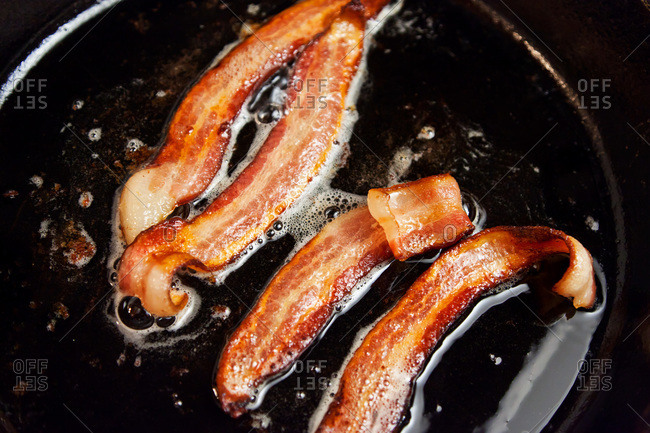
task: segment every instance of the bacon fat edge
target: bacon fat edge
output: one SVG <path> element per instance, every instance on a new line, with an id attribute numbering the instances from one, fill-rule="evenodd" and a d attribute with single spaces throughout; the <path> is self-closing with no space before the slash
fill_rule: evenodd
<path id="1" fill-rule="evenodd" d="M 443 333 L 480 295 L 502 283 L 509 281 L 537 262 L 553 254 L 569 253 L 570 264 L 563 277 L 553 286 L 553 291 L 573 300 L 574 306 L 590 308 L 594 304 L 596 289 L 591 255 L 577 240 L 560 231 L 544 227 L 496 227 L 479 233 L 461 242 L 440 256 L 426 272 L 417 280 L 392 310 L 370 331 L 345 368 L 336 394 L 316 432 L 390 432 L 398 429 L 410 399 L 414 382 Z"/>

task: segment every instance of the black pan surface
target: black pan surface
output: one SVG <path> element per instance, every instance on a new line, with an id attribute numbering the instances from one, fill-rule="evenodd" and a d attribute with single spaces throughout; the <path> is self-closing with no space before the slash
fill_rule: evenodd
<path id="1" fill-rule="evenodd" d="M 411 422 L 412 431 L 484 431 L 525 366 L 542 361 L 544 343 L 557 337 L 559 347 L 589 346 L 576 360 L 561 350 L 548 364 L 551 380 L 533 381 L 537 395 L 562 395 L 550 403 L 541 396 L 512 422 L 526 431 L 650 431 L 650 399 L 647 391 L 650 335 L 647 287 L 647 164 L 650 160 L 647 71 L 648 47 L 641 42 L 649 19 L 641 3 L 597 7 L 581 2 L 551 2 L 546 6 L 502 3 L 406 1 L 401 11 L 385 23 L 368 55 L 368 77 L 357 105 L 360 116 L 349 144 L 350 155 L 331 186 L 357 195 L 388 182 L 388 168 L 398 152 L 408 149 L 415 156 L 404 181 L 450 171 L 468 196 L 478 200 L 487 217 L 486 225 L 550 225 L 574 235 L 590 250 L 602 272 L 597 316 L 573 312 L 555 298 L 540 297 L 543 287 L 498 302 L 487 299 L 479 305 L 492 305 L 443 354 L 423 387 L 423 416 Z M 202 309 L 189 325 L 175 334 L 160 330 L 147 341 L 175 341 L 166 347 L 146 348 L 126 342 L 116 325 L 109 254 L 113 197 L 130 172 L 155 152 L 169 116 L 185 91 L 224 46 L 237 39 L 243 20 L 259 22 L 291 4 L 263 2 L 253 9 L 243 2 L 143 1 L 122 2 L 79 27 L 46 55 L 28 75 L 35 88 L 17 87 L 0 111 L 3 158 L 0 177 L 2 237 L 0 329 L 0 426 L 9 431 L 249 431 L 257 426 L 272 432 L 305 432 L 309 418 L 354 341 L 356 333 L 390 308 L 427 265 L 422 263 L 395 263 L 374 283 L 367 296 L 338 318 L 319 342 L 301 358 L 301 366 L 271 389 L 254 415 L 234 421 L 219 410 L 211 391 L 212 370 L 225 341 L 295 244 L 289 235 L 268 243 L 225 281 L 236 293 L 187 275 L 184 279 L 201 293 Z M 97 248 L 89 264 L 77 269 L 63 253 L 86 232 Z M 61 24 L 85 7 L 78 3 L 53 22 Z M 569 323 L 572 338 L 553 336 L 559 323 Z M 216 306 L 227 306 L 232 312 L 225 321 L 212 315 Z M 84 191 L 93 194 L 92 205 L 83 208 L 78 200 Z M 28 44 L 29 48 L 52 32 L 50 24 Z M 435 128 L 433 139 L 417 138 L 424 127 Z M 5 77 L 25 54 L 8 63 Z M 579 331 L 588 322 L 596 331 Z M 573 31 L 578 39 L 560 39 Z M 246 135 L 236 145 L 245 150 Z M 132 151 L 136 139 L 145 145 Z"/>

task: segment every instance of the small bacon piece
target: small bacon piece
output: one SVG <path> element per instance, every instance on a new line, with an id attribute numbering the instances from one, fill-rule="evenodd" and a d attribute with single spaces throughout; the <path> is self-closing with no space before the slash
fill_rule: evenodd
<path id="1" fill-rule="evenodd" d="M 570 264 L 562 279 L 552 288 L 555 292 L 572 299 L 575 307 L 592 307 L 596 291 L 591 255 L 578 241 L 560 231 L 544 227 L 497 227 L 477 234 L 461 242 L 446 252 L 416 281 L 393 309 L 370 331 L 345 368 L 338 391 L 316 432 L 391 432 L 398 428 L 410 399 L 414 381 L 425 365 L 436 344 L 447 328 L 481 295 L 500 284 L 516 278 L 523 271 L 544 258 L 559 253 L 569 253 Z"/>
<path id="2" fill-rule="evenodd" d="M 140 232 L 161 221 L 178 206 L 190 202 L 205 190 L 221 166 L 225 149 L 230 141 L 231 133 L 230 127 L 246 99 L 257 87 L 282 66 L 295 57 L 301 47 L 313 40 L 318 34 L 326 30 L 349 0 L 304 0 L 280 13 L 227 54 L 216 67 L 207 72 L 185 97 L 172 119 L 164 146 L 152 162 L 132 175 L 122 190 L 119 206 L 119 217 L 126 242 L 130 244 Z M 368 1 L 370 13 L 380 6 L 382 1 Z"/>
<path id="3" fill-rule="evenodd" d="M 304 50 L 296 65 L 292 84 L 288 92 L 289 112 L 274 128 L 254 159 L 233 183 L 199 216 L 189 223 L 172 218 L 142 233 L 126 250 L 121 261 L 119 272 L 120 288 L 125 294 L 138 296 L 147 310 L 154 314 L 165 316 L 176 314 L 186 303 L 187 295 L 170 289 L 175 270 L 186 264 L 202 270 L 216 270 L 234 259 L 246 246 L 265 233 L 280 214 L 300 196 L 325 161 L 340 128 L 345 107 L 345 97 L 361 57 L 365 23 L 365 19 L 356 8 L 346 8 L 340 17 L 335 20 L 329 30 Z"/>
<path id="4" fill-rule="evenodd" d="M 451 175 L 445 174 L 380 189 L 371 189 L 368 194 L 368 205 L 370 212 L 384 229 L 393 254 L 398 260 L 403 261 L 415 255 L 439 248 L 441 244 L 455 243 L 468 231 L 474 228 L 463 208 L 459 186 Z"/>
<path id="5" fill-rule="evenodd" d="M 335 309 L 365 275 L 381 263 L 393 258 L 383 231 L 364 206 L 339 217 L 327 225 L 279 271 L 249 314 L 231 337 L 221 357 L 216 378 L 216 388 L 222 409 L 236 418 L 246 411 L 246 405 L 255 397 L 255 389 L 268 379 L 286 370 L 317 337 L 333 315 Z"/>

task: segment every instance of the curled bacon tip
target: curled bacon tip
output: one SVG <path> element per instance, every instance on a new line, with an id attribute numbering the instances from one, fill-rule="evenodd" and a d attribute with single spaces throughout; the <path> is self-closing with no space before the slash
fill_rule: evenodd
<path id="1" fill-rule="evenodd" d="M 118 271 L 118 281 L 120 281 L 120 291 L 126 295 L 139 297 L 143 305 L 150 313 L 164 317 L 174 315 L 181 311 L 187 303 L 188 299 L 187 293 L 173 288 L 172 279 L 176 270 L 183 266 L 192 266 L 198 269 L 205 270 L 200 262 L 190 255 L 182 252 L 172 252 L 162 255 L 152 254 L 160 249 L 160 245 L 171 244 L 176 233 L 187 224 L 183 219 L 173 218 L 145 231 L 138 238 L 138 242 L 133 243 L 123 254 Z"/>
<path id="2" fill-rule="evenodd" d="M 423 275 L 419 277 L 393 309 L 389 311 L 367 335 L 346 366 L 336 395 L 316 432 L 391 432 L 398 428 L 411 396 L 413 384 L 439 340 L 449 326 L 477 299 L 485 292 L 516 277 L 537 262 L 555 254 L 570 254 L 570 264 L 564 275 L 551 289 L 557 293 L 572 299 L 575 307 L 592 308 L 597 294 L 591 256 L 579 242 L 561 231 L 543 227 L 497 227 L 484 231 L 464 240 L 441 255 Z"/>
<path id="3" fill-rule="evenodd" d="M 536 242 L 540 245 L 536 261 L 540 261 L 553 254 L 569 254 L 569 265 L 561 279 L 552 286 L 552 291 L 572 301 L 574 308 L 592 308 L 595 302 L 597 289 L 595 281 L 595 276 L 592 257 L 588 250 L 576 239 L 559 230 L 541 226 L 516 227 L 506 226 L 501 226 L 485 230 L 474 237 L 484 233 L 486 237 L 493 233 L 509 233 L 518 240 L 530 240 L 529 249 Z"/>
<path id="4" fill-rule="evenodd" d="M 554 285 L 553 291 L 569 299 L 573 299 L 573 304 L 575 308 L 592 308 L 596 299 L 596 288 L 593 267 L 593 260 L 591 254 L 581 243 L 571 236 L 567 236 L 566 242 L 569 248 L 570 262 L 569 268 L 565 273 L 561 280 Z"/>
<path id="5" fill-rule="evenodd" d="M 463 208 L 460 190 L 456 181 L 450 174 L 443 174 L 397 185 L 387 188 L 371 189 L 368 194 L 368 206 L 371 213 L 383 228 L 393 253 L 397 259 L 403 261 L 415 255 L 454 244 L 474 227 Z"/>

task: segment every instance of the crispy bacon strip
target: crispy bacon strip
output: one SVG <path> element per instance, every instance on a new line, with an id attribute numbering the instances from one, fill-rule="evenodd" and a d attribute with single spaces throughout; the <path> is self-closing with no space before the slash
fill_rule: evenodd
<path id="1" fill-rule="evenodd" d="M 256 388 L 266 380 L 286 370 L 320 333 L 334 313 L 335 309 L 365 275 L 376 266 L 392 257 L 383 231 L 364 206 L 339 217 L 324 227 L 322 231 L 297 253 L 291 261 L 279 271 L 249 314 L 231 337 L 220 359 L 216 382 L 219 399 L 224 410 L 236 418 L 246 411 L 246 404 L 252 400 Z"/>
<path id="2" fill-rule="evenodd" d="M 340 127 L 345 107 L 345 97 L 361 57 L 365 20 L 356 8 L 348 8 L 335 20 L 329 30 L 306 49 L 296 64 L 293 81 L 288 96 L 290 103 L 289 114 L 276 125 L 254 159 L 234 182 L 199 216 L 189 223 L 172 218 L 142 233 L 125 251 L 119 268 L 120 288 L 124 293 L 140 297 L 145 308 L 152 313 L 165 316 L 176 314 L 186 304 L 187 294 L 170 290 L 174 272 L 180 266 L 189 265 L 202 270 L 215 270 L 228 263 L 249 244 L 263 234 L 284 210 L 300 196 L 325 161 Z"/>
<path id="3" fill-rule="evenodd" d="M 440 243 L 454 243 L 468 231 L 474 228 L 463 208 L 459 186 L 451 175 L 443 174 L 381 189 L 371 189 L 368 194 L 368 205 L 370 212 L 383 228 L 395 258 L 403 261 L 415 255 L 440 247 Z"/>
<path id="4" fill-rule="evenodd" d="M 498 227 L 481 232 L 463 241 L 442 255 L 413 285 L 393 309 L 370 331 L 345 368 L 338 391 L 316 432 L 391 432 L 398 427 L 409 402 L 414 382 L 439 339 L 454 320 L 482 294 L 500 284 L 517 277 L 522 271 L 548 256 L 560 253 L 569 253 L 570 265 L 562 279 L 553 287 L 553 291 L 572 299 L 575 307 L 591 307 L 595 299 L 595 286 L 591 255 L 578 241 L 562 232 L 545 227 Z"/>
<path id="5" fill-rule="evenodd" d="M 132 175 L 122 190 L 119 206 L 119 215 L 122 228 L 127 243 L 131 243 L 140 232 L 161 221 L 178 206 L 190 202 L 205 190 L 221 166 L 224 153 L 231 136 L 231 124 L 239 112 L 246 98 L 266 79 L 295 56 L 301 47 L 313 40 L 320 33 L 325 31 L 349 0 L 305 0 L 283 11 L 232 50 L 216 67 L 207 72 L 186 96 L 172 119 L 164 146 L 152 162 Z M 379 7 L 381 2 L 369 1 L 369 14 Z"/>

